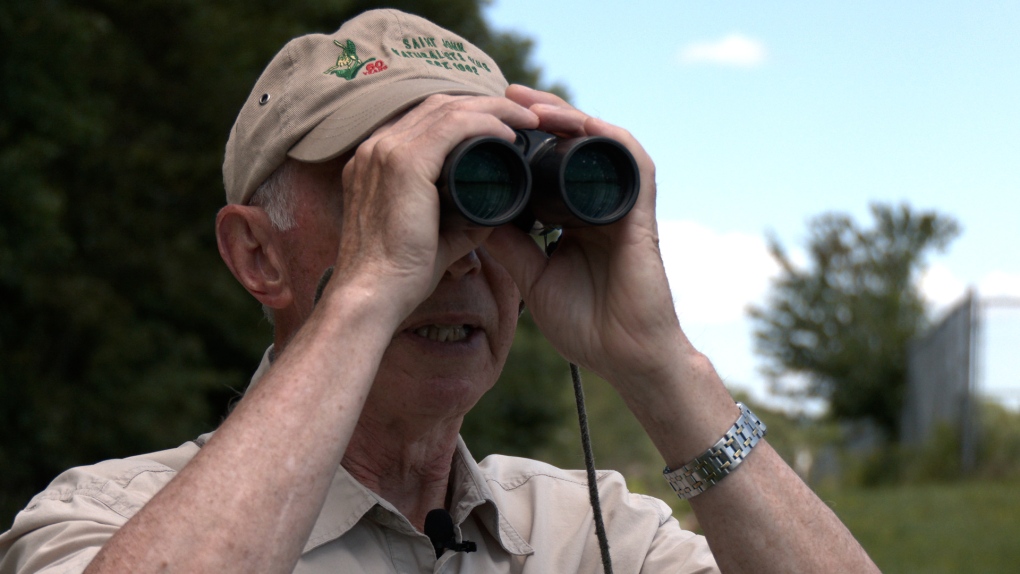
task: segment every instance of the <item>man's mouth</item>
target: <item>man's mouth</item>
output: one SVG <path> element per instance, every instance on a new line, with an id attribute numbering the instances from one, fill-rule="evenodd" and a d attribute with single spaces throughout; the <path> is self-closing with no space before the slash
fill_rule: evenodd
<path id="1" fill-rule="evenodd" d="M 467 325 L 427 325 L 412 330 L 417 335 L 435 342 L 458 342 L 467 338 L 473 332 L 474 327 Z"/>

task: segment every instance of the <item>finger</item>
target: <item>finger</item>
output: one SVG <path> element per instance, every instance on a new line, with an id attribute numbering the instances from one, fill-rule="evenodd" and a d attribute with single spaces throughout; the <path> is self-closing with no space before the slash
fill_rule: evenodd
<path id="1" fill-rule="evenodd" d="M 529 109 L 536 114 L 539 120 L 539 129 L 566 137 L 582 137 L 588 135 L 585 127 L 587 121 L 591 119 L 587 114 L 573 108 L 566 108 L 544 104 L 535 104 Z"/>
<path id="2" fill-rule="evenodd" d="M 544 104 L 557 107 L 573 109 L 573 106 L 558 96 L 554 94 L 533 89 L 529 87 L 518 84 L 513 84 L 508 87 L 505 93 L 507 98 L 527 108 L 537 104 Z"/>
<path id="3" fill-rule="evenodd" d="M 548 263 L 548 259 L 542 249 L 528 234 L 510 225 L 506 225 L 493 230 L 485 242 L 485 248 L 508 272 L 516 284 L 526 303 L 529 301 L 532 289 Z"/>
<path id="4" fill-rule="evenodd" d="M 512 142 L 515 136 L 511 128 L 532 129 L 538 125 L 538 118 L 533 112 L 505 98 L 484 96 L 452 96 L 442 94 L 431 96 L 377 134 L 402 135 L 410 139 L 423 136 L 439 139 L 453 139 L 455 144 L 467 138 L 484 135 L 500 137 Z"/>
<path id="5" fill-rule="evenodd" d="M 468 97 L 449 105 L 448 107 L 485 114 L 490 114 L 496 117 L 509 126 L 528 129 L 536 126 L 538 119 L 535 114 L 526 107 L 504 97 L 487 97 Z"/>
<path id="6" fill-rule="evenodd" d="M 494 230 L 490 227 L 472 227 L 451 231 L 440 231 L 440 246 L 441 254 L 436 263 L 444 268 L 463 257 L 483 243 Z"/>
<path id="7" fill-rule="evenodd" d="M 436 273 L 435 282 L 437 282 L 451 265 L 475 249 L 487 239 L 494 229 L 489 227 L 475 227 L 452 231 L 444 231 L 440 233 L 440 239 L 438 247 L 435 268 Z"/>

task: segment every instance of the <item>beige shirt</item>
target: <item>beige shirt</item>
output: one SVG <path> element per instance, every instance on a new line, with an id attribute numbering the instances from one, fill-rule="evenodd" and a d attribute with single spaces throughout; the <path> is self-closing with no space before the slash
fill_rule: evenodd
<path id="1" fill-rule="evenodd" d="M 387 502 L 359 483 L 342 467 L 337 469 L 321 512 L 295 569 L 295 573 L 369 572 L 374 573 L 519 573 L 552 574 L 603 571 L 584 471 L 565 471 L 535 460 L 493 455 L 477 464 L 460 439 L 451 469 L 451 508 L 457 539 L 477 542 L 477 553 L 446 552 L 437 560 L 430 540 Z M 17 516 L 11 529 L 0 536 L 0 574 L 82 572 L 104 543 L 184 467 L 208 439 L 208 434 L 174 449 L 64 471 Z M 719 571 L 704 538 L 681 529 L 665 502 L 628 491 L 620 473 L 604 471 L 598 474 L 598 484 L 614 570 L 618 573 L 698 573 Z"/>

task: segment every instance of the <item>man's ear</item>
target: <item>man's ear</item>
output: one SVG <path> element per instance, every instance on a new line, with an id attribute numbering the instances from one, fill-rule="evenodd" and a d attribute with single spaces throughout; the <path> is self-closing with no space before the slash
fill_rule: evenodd
<path id="1" fill-rule="evenodd" d="M 235 277 L 260 303 L 274 309 L 280 309 L 290 306 L 293 301 L 293 295 L 277 237 L 277 233 L 264 210 L 257 207 L 233 204 L 228 204 L 219 211 L 216 221 L 216 233 L 218 248 L 222 258 Z"/>

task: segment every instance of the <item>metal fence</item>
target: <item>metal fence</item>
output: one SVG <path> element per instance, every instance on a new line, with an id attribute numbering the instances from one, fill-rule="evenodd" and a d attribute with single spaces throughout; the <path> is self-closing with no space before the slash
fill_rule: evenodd
<path id="1" fill-rule="evenodd" d="M 901 440 L 905 445 L 920 446 L 927 441 L 938 424 L 948 424 L 958 430 L 961 441 L 961 462 L 965 470 L 972 468 L 976 459 L 977 433 L 976 384 L 979 361 L 977 356 L 980 321 L 980 309 L 977 297 L 971 291 L 964 300 L 946 314 L 945 318 L 921 337 L 912 342 L 908 350 L 908 379 L 901 424 Z"/>
<path id="2" fill-rule="evenodd" d="M 954 307 L 923 336 L 912 342 L 908 350 L 908 380 L 901 422 L 901 441 L 909 446 L 923 446 L 939 423 L 951 425 L 959 434 L 961 442 L 961 462 L 965 471 L 973 469 L 976 461 L 980 426 L 980 400 L 993 400 L 1009 408 L 1018 408 L 1020 391 L 1020 309 L 1020 298 L 1005 296 L 979 298 L 971 291 L 965 299 Z"/>

